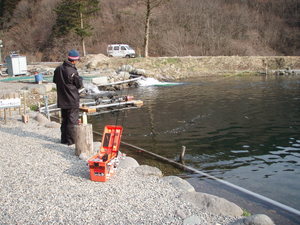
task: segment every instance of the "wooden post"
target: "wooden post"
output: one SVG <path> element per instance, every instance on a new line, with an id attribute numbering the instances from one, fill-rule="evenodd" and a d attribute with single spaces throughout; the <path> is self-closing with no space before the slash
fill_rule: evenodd
<path id="1" fill-rule="evenodd" d="M 181 154 L 179 158 L 180 163 L 184 164 L 184 157 L 186 149 L 186 147 L 184 146 L 182 146 L 182 150 Z"/>
<path id="2" fill-rule="evenodd" d="M 20 104 L 19 109 L 19 115 L 23 114 L 21 112 L 21 110 L 22 104 Z M 21 94 L 19 93 L 18 93 L 18 98 L 22 99 L 21 98 Z"/>
<path id="3" fill-rule="evenodd" d="M 25 90 L 23 93 L 24 103 L 23 101 L 24 105 L 24 109 L 23 113 L 26 114 L 26 109 L 27 105 L 26 98 L 27 97 L 26 94 L 27 94 Z"/>
<path id="4" fill-rule="evenodd" d="M 8 95 L 8 99 L 14 98 L 13 93 L 9 93 Z M 9 107 L 9 115 L 11 118 L 12 114 L 12 109 L 13 108 Z"/>
<path id="5" fill-rule="evenodd" d="M 61 110 L 59 111 L 58 112 L 59 123 L 63 122 L 62 121 L 61 114 Z"/>
<path id="6" fill-rule="evenodd" d="M 29 116 L 27 114 L 23 114 L 22 117 L 22 122 L 27 123 L 29 122 Z"/>
<path id="7" fill-rule="evenodd" d="M 48 96 L 46 95 L 44 95 L 45 107 L 45 112 L 48 119 L 49 121 L 50 119 L 50 115 L 48 101 Z"/>
<path id="8" fill-rule="evenodd" d="M 80 124 L 82 125 L 76 125 L 75 128 L 75 155 L 79 156 L 81 153 L 85 153 L 88 157 L 89 156 L 93 154 L 93 133 L 92 124 L 84 124 L 86 125 Z"/>
<path id="9" fill-rule="evenodd" d="M 8 109 L 4 108 L 4 115 L 5 125 L 7 122 L 7 113 L 6 115 L 7 110 Z"/>

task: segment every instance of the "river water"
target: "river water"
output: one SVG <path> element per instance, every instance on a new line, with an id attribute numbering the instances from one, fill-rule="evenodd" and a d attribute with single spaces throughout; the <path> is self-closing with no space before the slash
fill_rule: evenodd
<path id="1" fill-rule="evenodd" d="M 186 164 L 220 178 L 300 210 L 300 117 L 300 77 L 268 77 L 252 76 L 250 77 L 230 77 L 183 81 L 182 85 L 166 86 L 151 86 L 123 91 L 123 95 L 132 95 L 144 101 L 144 107 L 112 115 L 108 114 L 102 115 L 92 118 L 94 129 L 101 132 L 106 124 L 116 124 L 123 125 L 124 129 L 122 140 L 175 160 L 181 152 L 182 146 L 186 146 L 185 160 Z"/>

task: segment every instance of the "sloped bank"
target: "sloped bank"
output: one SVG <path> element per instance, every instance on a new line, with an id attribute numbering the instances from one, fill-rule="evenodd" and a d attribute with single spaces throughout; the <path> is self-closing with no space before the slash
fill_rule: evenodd
<path id="1" fill-rule="evenodd" d="M 259 74 L 257 73 L 275 70 L 280 70 L 288 68 L 293 69 L 300 69 L 300 56 L 209 56 L 195 57 L 189 56 L 191 57 L 160 57 L 138 58 L 129 59 L 111 58 L 102 58 L 96 62 L 89 64 L 91 67 L 105 69 L 116 69 L 123 65 L 132 65 L 133 67 L 146 70 L 146 75 L 152 77 L 159 79 L 166 79 L 170 80 L 192 78 L 204 76 L 212 76 L 240 75 Z"/>

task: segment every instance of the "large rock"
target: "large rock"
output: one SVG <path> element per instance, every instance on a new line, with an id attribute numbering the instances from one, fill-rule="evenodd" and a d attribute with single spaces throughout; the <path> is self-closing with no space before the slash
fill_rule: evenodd
<path id="1" fill-rule="evenodd" d="M 143 69 L 133 69 L 135 70 L 131 71 L 132 74 L 144 76 L 146 73 L 147 72 Z"/>
<path id="2" fill-rule="evenodd" d="M 106 62 L 109 58 L 106 56 L 102 54 L 89 54 L 84 57 L 82 57 L 79 64 L 77 68 L 82 68 L 84 66 L 89 69 L 94 69 L 98 68 L 98 66 L 102 63 Z"/>
<path id="3" fill-rule="evenodd" d="M 195 215 L 191 216 L 187 218 L 183 221 L 183 225 L 198 225 L 202 223 L 204 221 L 200 221 L 202 220 L 197 216 L 193 216 Z"/>
<path id="4" fill-rule="evenodd" d="M 118 78 L 120 78 L 120 80 L 126 80 L 130 79 L 130 75 L 129 72 L 123 71 L 121 71 L 120 73 L 119 71 Z"/>
<path id="5" fill-rule="evenodd" d="M 139 164 L 134 158 L 130 157 L 125 157 L 125 158 L 120 160 L 119 167 L 119 168 L 123 168 L 138 167 L 139 165 Z"/>
<path id="6" fill-rule="evenodd" d="M 142 175 L 147 176 L 155 176 L 162 177 L 162 173 L 158 168 L 149 166 L 147 165 L 142 165 L 138 167 L 134 170 L 137 172 Z"/>
<path id="7" fill-rule="evenodd" d="M 193 186 L 190 183 L 183 179 L 179 177 L 175 176 L 167 176 L 162 178 L 163 181 L 168 183 L 172 185 L 172 186 L 178 190 L 186 192 L 194 192 L 195 190 Z"/>
<path id="8" fill-rule="evenodd" d="M 233 225 L 275 225 L 273 221 L 266 215 L 262 214 L 258 214 L 254 215 L 240 219 L 230 224 Z"/>
<path id="9" fill-rule="evenodd" d="M 30 89 L 32 91 L 30 92 L 41 94 L 39 95 L 44 95 L 48 92 L 52 91 L 53 87 L 55 88 L 57 87 L 52 84 L 54 83 L 51 83 L 47 84 L 39 84 L 35 86 Z"/>
<path id="10" fill-rule="evenodd" d="M 106 76 L 102 76 L 100 77 L 92 78 L 91 81 L 93 84 L 98 85 L 103 85 L 108 84 L 108 77 Z"/>
<path id="11" fill-rule="evenodd" d="M 53 83 L 48 83 L 46 84 L 45 84 L 40 85 L 44 88 L 45 92 L 49 92 L 52 91 L 53 88 L 56 88 L 56 85 Z"/>
<path id="12" fill-rule="evenodd" d="M 31 118 L 36 118 L 36 117 L 38 113 L 39 112 L 31 111 L 30 111 L 26 114 Z"/>
<path id="13" fill-rule="evenodd" d="M 40 124 L 46 124 L 50 122 L 50 120 L 48 120 L 48 118 L 43 115 L 44 114 L 38 113 L 35 118 L 39 123 Z"/>
<path id="14" fill-rule="evenodd" d="M 52 121 L 47 123 L 46 122 L 45 127 L 50 128 L 60 128 L 61 126 L 59 123 Z"/>
<path id="15" fill-rule="evenodd" d="M 200 210 L 204 210 L 216 215 L 233 216 L 240 216 L 243 214 L 243 210 L 240 207 L 233 203 L 223 198 L 208 194 L 196 192 L 186 192 L 181 196 L 185 201 L 189 202 L 200 209 Z"/>
<path id="16" fill-rule="evenodd" d="M 134 67 L 130 65 L 122 65 L 119 69 L 119 71 L 125 71 L 130 73 L 133 69 L 134 71 Z"/>

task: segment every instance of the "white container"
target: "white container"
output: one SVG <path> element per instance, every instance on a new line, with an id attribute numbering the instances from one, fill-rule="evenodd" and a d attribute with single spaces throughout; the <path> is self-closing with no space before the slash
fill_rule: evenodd
<path id="1" fill-rule="evenodd" d="M 19 75 L 26 75 L 27 73 L 27 63 L 26 56 L 21 56 L 16 54 L 12 54 L 6 57 L 7 68 L 8 74 L 12 76 Z"/>

